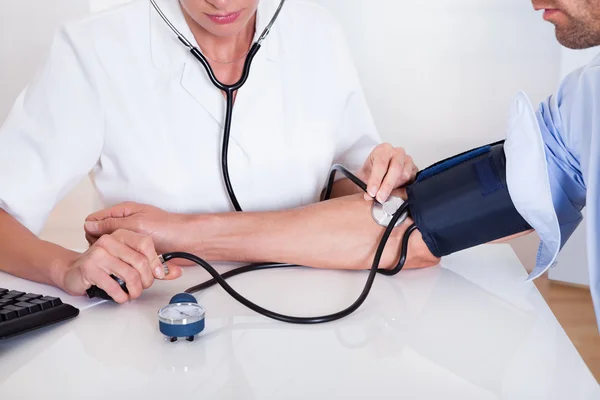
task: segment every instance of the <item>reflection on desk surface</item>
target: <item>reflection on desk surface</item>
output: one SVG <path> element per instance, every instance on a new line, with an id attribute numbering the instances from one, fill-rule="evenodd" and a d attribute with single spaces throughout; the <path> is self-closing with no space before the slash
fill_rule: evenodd
<path id="1" fill-rule="evenodd" d="M 56 393 L 56 398 L 89 398 L 89 388 L 97 388 L 97 398 L 128 393 L 151 393 L 156 396 L 177 394 L 189 398 L 393 398 L 414 394 L 416 398 L 537 399 L 589 398 L 600 390 L 561 328 L 541 307 L 545 305 L 532 283 L 524 283 L 525 272 L 503 245 L 485 249 L 475 249 L 448 257 L 440 268 L 403 272 L 395 277 L 378 276 L 368 299 L 357 312 L 344 320 L 322 325 L 290 325 L 267 319 L 239 305 L 217 286 L 196 296 L 207 309 L 207 328 L 195 341 L 171 343 L 158 331 L 156 312 L 174 294 L 206 278 L 198 268 L 186 270 L 184 282 L 158 282 L 138 300 L 123 306 L 106 302 L 88 309 L 72 322 L 0 343 L 0 391 L 28 396 Z M 264 271 L 232 279 L 231 284 L 243 294 L 268 308 L 297 315 L 323 314 L 345 307 L 359 295 L 367 273 L 300 269 Z M 44 387 L 22 386 L 32 376 L 44 376 Z M 488 290 L 477 282 L 485 279 Z"/>

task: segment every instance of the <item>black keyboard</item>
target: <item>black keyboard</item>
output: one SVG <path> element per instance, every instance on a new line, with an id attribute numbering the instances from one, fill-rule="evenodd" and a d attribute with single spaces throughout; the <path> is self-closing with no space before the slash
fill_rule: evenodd
<path id="1" fill-rule="evenodd" d="M 5 339 L 49 325 L 76 317 L 79 313 L 79 310 L 71 305 L 63 303 L 59 297 L 45 296 L 41 294 L 27 293 L 15 290 L 11 290 L 0 288 L 0 340 Z"/>

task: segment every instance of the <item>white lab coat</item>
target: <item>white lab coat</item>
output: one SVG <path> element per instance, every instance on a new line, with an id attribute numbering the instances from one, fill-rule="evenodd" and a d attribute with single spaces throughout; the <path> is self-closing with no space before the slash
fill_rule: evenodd
<path id="1" fill-rule="evenodd" d="M 69 24 L 56 33 L 47 62 L 19 98 L 0 132 L 0 206 L 35 233 L 39 233 L 55 204 L 90 172 L 105 207 L 127 200 L 151 204 L 171 212 L 194 213 L 224 212 L 232 210 L 221 176 L 220 160 L 225 98 L 210 82 L 205 71 L 181 43 L 146 0 L 137 1 Z M 290 0 L 285 5 L 270 34 L 255 58 L 248 81 L 238 94 L 234 108 L 229 155 L 230 176 L 237 197 L 245 212 L 296 207 L 317 201 L 331 165 L 339 162 L 354 170 L 358 169 L 380 139 L 368 108 L 340 28 L 326 11 L 313 3 Z M 177 0 L 162 0 L 158 3 L 176 27 L 195 45 L 194 37 L 185 23 Z M 279 4 L 277 0 L 260 0 L 258 13 L 257 38 Z"/>

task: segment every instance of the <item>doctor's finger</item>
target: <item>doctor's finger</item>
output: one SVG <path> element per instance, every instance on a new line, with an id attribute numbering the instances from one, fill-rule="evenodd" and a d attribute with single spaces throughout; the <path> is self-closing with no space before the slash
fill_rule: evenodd
<path id="1" fill-rule="evenodd" d="M 181 264 L 174 263 L 170 262 L 167 263 L 169 269 L 169 273 L 162 279 L 165 280 L 174 280 L 180 278 L 183 274 L 183 266 L 189 266 L 196 265 L 195 263 Z"/>
<path id="2" fill-rule="evenodd" d="M 383 182 L 379 191 L 377 195 L 377 200 L 382 203 L 386 201 L 391 193 L 394 189 L 401 185 L 399 182 L 402 182 L 403 178 L 404 169 L 404 165 L 397 161 L 392 160 Z"/>
<path id="3" fill-rule="evenodd" d="M 154 243 L 151 237 L 127 230 L 117 230 L 112 236 L 118 241 L 122 243 L 131 249 L 135 250 L 135 253 L 141 256 L 146 261 L 143 263 L 144 271 L 140 271 L 140 273 L 149 273 L 150 275 L 149 279 L 153 281 L 153 276 L 160 279 L 164 278 L 165 274 L 165 271 L 156 251 Z"/>
<path id="4" fill-rule="evenodd" d="M 90 274 L 90 282 L 106 292 L 110 297 L 114 299 L 116 303 L 123 304 L 129 300 L 129 296 L 124 292 L 119 284 L 113 279 L 109 275 L 111 274 L 102 269 L 98 269 L 91 273 Z"/>
<path id="5" fill-rule="evenodd" d="M 81 275 L 84 279 L 84 281 L 97 286 L 102 289 L 118 303 L 126 303 L 129 299 L 127 293 L 123 291 L 118 283 L 110 277 L 111 273 L 122 278 L 124 277 L 119 271 L 119 266 L 124 263 L 102 247 L 95 246 L 86 252 L 87 256 L 80 267 Z M 131 267 L 125 265 L 127 269 Z"/>
<path id="6" fill-rule="evenodd" d="M 140 297 L 143 291 L 142 281 L 139 272 L 129 264 L 123 261 L 118 257 L 113 257 L 113 262 L 109 265 L 104 264 L 103 269 L 109 274 L 113 274 L 121 279 L 125 282 L 130 299 L 136 299 Z"/>
<path id="7" fill-rule="evenodd" d="M 99 246 L 101 247 L 112 256 L 117 258 L 128 266 L 132 267 L 133 271 L 127 273 L 136 273 L 137 278 L 132 275 L 128 278 L 141 283 L 141 288 L 146 289 L 150 287 L 154 281 L 154 277 L 151 269 L 151 265 L 147 257 L 122 241 L 118 239 L 113 235 L 105 235 L 98 240 L 95 246 Z"/>
<path id="8" fill-rule="evenodd" d="M 372 162 L 372 167 L 371 172 L 368 179 L 367 188 L 367 192 L 372 198 L 376 197 L 381 187 L 384 178 L 388 170 L 391 157 L 391 153 L 385 153 L 381 152 L 381 153 L 375 155 Z"/>
<path id="9" fill-rule="evenodd" d="M 151 272 L 156 278 L 164 280 L 173 280 L 182 276 L 183 272 L 181 267 L 169 265 L 168 275 L 166 272 L 163 265 L 158 256 L 157 250 L 151 237 L 133 231 L 123 230 L 117 230 L 112 236 L 126 245 L 132 248 L 141 254 L 145 256 L 148 261 Z"/>
<path id="10" fill-rule="evenodd" d="M 98 237 L 91 235 L 90 234 L 86 232 L 85 234 L 85 238 L 89 245 L 90 246 L 92 246 L 98 239 Z"/>
<path id="11" fill-rule="evenodd" d="M 416 176 L 417 168 L 412 157 L 410 156 L 406 156 L 404 163 L 403 173 L 400 181 L 398 181 L 396 187 L 402 186 L 403 185 L 414 180 Z"/>

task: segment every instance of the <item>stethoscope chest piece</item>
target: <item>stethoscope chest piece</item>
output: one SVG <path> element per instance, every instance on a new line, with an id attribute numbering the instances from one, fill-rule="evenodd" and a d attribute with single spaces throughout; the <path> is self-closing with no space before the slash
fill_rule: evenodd
<path id="1" fill-rule="evenodd" d="M 171 342 L 176 342 L 178 337 L 184 337 L 189 341 L 193 341 L 196 335 L 200 333 L 205 328 L 205 310 L 202 306 L 198 304 L 194 296 L 187 293 L 181 293 L 176 295 L 171 299 L 169 304 L 162 308 L 158 312 L 159 328 L 161 333 L 169 337 Z"/>
<path id="2" fill-rule="evenodd" d="M 387 201 L 382 204 L 376 203 L 378 202 L 373 202 L 372 209 L 372 217 L 380 226 L 387 227 L 391 221 L 395 212 L 404 204 L 404 200 L 398 197 L 390 196 Z M 395 224 L 395 227 L 399 226 L 405 221 L 407 217 L 406 211 L 398 220 Z"/>

